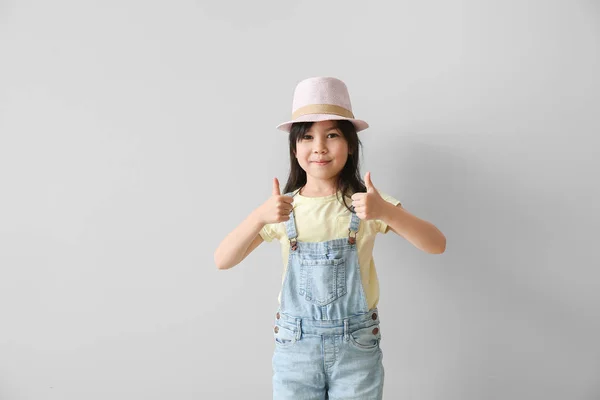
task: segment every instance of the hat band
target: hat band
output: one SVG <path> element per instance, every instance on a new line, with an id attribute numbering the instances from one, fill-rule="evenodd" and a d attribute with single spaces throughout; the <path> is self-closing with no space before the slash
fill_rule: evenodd
<path id="1" fill-rule="evenodd" d="M 292 114 L 292 119 L 296 119 L 299 117 L 309 114 L 332 114 L 342 116 L 348 118 L 354 118 L 353 113 L 347 109 L 336 105 L 326 104 L 312 104 L 305 106 L 298 109 Z"/>

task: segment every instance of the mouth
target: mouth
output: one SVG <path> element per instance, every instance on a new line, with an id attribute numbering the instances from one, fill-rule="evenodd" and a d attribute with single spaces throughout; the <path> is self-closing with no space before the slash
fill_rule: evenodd
<path id="1" fill-rule="evenodd" d="M 331 161 L 312 161 L 312 163 L 320 166 L 326 165 Z"/>

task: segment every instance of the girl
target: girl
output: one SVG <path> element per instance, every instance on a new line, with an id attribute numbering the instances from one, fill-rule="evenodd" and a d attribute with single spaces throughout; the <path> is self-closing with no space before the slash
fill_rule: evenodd
<path id="1" fill-rule="evenodd" d="M 411 214 L 402 207 L 399 201 L 375 188 L 367 171 L 363 184 L 359 171 L 359 148 L 361 144 L 356 133 L 367 128 L 367 122 L 354 118 L 347 86 L 341 80 L 329 77 L 316 77 L 300 81 L 294 92 L 291 120 L 276 127 L 289 133 L 291 170 L 282 196 L 277 178 L 273 180 L 272 196 L 225 238 L 215 252 L 215 262 L 219 269 L 228 269 L 238 264 L 264 241 L 278 240 L 281 244 L 284 269 L 278 309 L 274 318 L 273 399 L 382 399 L 384 378 L 378 310 L 379 288 L 372 252 L 376 234 L 392 231 L 403 237 L 419 249 L 429 253 L 444 253 L 446 241 L 444 236 L 434 225 Z"/>

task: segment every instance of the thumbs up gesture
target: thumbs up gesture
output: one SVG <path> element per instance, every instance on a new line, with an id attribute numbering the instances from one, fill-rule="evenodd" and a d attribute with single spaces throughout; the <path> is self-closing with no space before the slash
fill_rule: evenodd
<path id="1" fill-rule="evenodd" d="M 366 220 L 381 219 L 381 214 L 386 202 L 375 188 L 370 177 L 370 172 L 365 173 L 365 184 L 367 191 L 366 193 L 356 193 L 351 196 L 352 204 L 358 217 L 362 220 Z"/>
<path id="2" fill-rule="evenodd" d="M 290 218 L 289 214 L 291 213 L 293 206 L 293 197 L 281 195 L 278 178 L 274 178 L 273 181 L 272 196 L 258 208 L 258 213 L 261 223 L 265 224 L 283 222 L 289 220 Z"/>

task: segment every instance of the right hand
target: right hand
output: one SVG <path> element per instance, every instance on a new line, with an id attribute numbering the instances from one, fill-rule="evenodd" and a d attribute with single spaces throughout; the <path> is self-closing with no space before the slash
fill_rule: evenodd
<path id="1" fill-rule="evenodd" d="M 293 197 L 281 195 L 278 178 L 273 178 L 273 184 L 272 195 L 265 203 L 260 206 L 259 211 L 259 216 L 263 224 L 277 223 L 287 221 L 290 219 L 290 213 L 293 208 Z"/>

